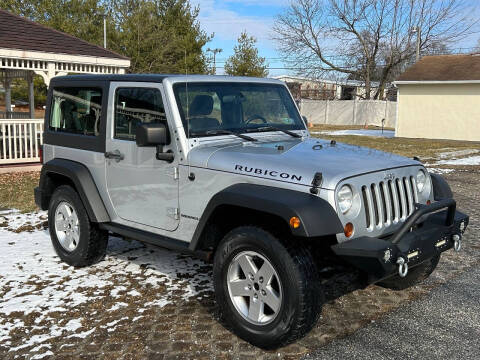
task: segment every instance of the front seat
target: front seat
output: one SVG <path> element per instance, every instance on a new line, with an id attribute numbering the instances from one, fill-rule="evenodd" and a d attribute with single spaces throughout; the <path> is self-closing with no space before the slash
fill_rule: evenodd
<path id="1" fill-rule="evenodd" d="M 190 106 L 189 113 L 190 118 L 189 121 L 189 130 L 192 132 L 202 132 L 210 130 L 219 128 L 220 124 L 218 120 L 212 117 L 208 116 L 212 114 L 214 102 L 213 97 L 208 95 L 197 95 L 193 100 Z"/>

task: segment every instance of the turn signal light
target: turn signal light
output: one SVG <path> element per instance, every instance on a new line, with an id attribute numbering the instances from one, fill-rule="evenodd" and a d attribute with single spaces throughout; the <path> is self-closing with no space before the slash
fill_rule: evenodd
<path id="1" fill-rule="evenodd" d="M 300 227 L 301 223 L 299 218 L 294 216 L 290 219 L 289 223 L 291 227 L 291 228 L 296 229 Z"/>
<path id="2" fill-rule="evenodd" d="M 344 233 L 347 238 L 351 237 L 353 235 L 354 231 L 354 225 L 351 223 L 347 223 L 344 228 Z"/>

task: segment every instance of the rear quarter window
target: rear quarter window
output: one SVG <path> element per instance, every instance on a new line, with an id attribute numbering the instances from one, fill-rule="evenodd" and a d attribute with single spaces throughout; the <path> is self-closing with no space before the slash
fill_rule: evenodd
<path id="1" fill-rule="evenodd" d="M 53 89 L 50 118 L 48 126 L 50 131 L 82 135 L 92 137 L 99 136 L 100 132 L 100 126 L 102 115 L 102 100 L 103 94 L 102 89 L 98 88 L 81 87 L 58 87 Z"/>

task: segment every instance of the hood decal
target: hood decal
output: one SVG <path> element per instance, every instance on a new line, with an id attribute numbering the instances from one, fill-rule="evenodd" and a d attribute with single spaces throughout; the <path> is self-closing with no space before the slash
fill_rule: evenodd
<path id="1" fill-rule="evenodd" d="M 302 179 L 301 175 L 292 174 L 285 171 L 285 172 L 273 170 L 259 168 L 255 168 L 237 164 L 235 167 L 235 172 L 239 172 L 241 173 L 261 175 L 266 176 L 272 178 L 280 178 L 286 180 L 296 181 L 301 183 Z"/>

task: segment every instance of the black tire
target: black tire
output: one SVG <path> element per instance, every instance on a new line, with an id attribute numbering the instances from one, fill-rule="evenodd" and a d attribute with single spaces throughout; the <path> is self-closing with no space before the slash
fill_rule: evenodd
<path id="1" fill-rule="evenodd" d="M 226 235 L 219 245 L 215 254 L 213 274 L 216 299 L 222 318 L 238 336 L 256 346 L 266 349 L 278 348 L 304 336 L 317 322 L 324 300 L 324 295 L 315 264 L 308 249 L 291 243 L 283 244 L 269 232 L 254 226 L 244 226 L 235 229 Z M 246 320 L 235 307 L 229 294 L 227 282 L 227 275 L 230 264 L 237 255 L 249 251 L 256 252 L 267 259 L 277 273 L 282 286 L 282 300 L 276 317 L 269 323 L 265 325 L 256 325 Z"/>
<path id="2" fill-rule="evenodd" d="M 428 260 L 409 270 L 407 276 L 403 278 L 398 275 L 398 274 L 394 276 L 377 283 L 377 285 L 386 288 L 394 290 L 403 290 L 411 287 L 416 285 L 420 283 L 430 276 L 437 266 L 440 259 L 440 255 L 437 255 L 432 258 Z"/>
<path id="3" fill-rule="evenodd" d="M 97 224 L 91 223 L 85 208 L 76 191 L 70 186 L 66 185 L 62 185 L 55 190 L 50 201 L 48 213 L 48 219 L 50 236 L 55 250 L 57 254 L 63 261 L 72 266 L 79 267 L 89 266 L 103 259 L 105 255 L 108 241 L 108 232 L 98 228 Z M 55 226 L 55 213 L 59 204 L 67 202 L 75 211 L 78 218 L 79 240 L 74 250 L 69 251 L 62 246 L 57 236 Z"/>

